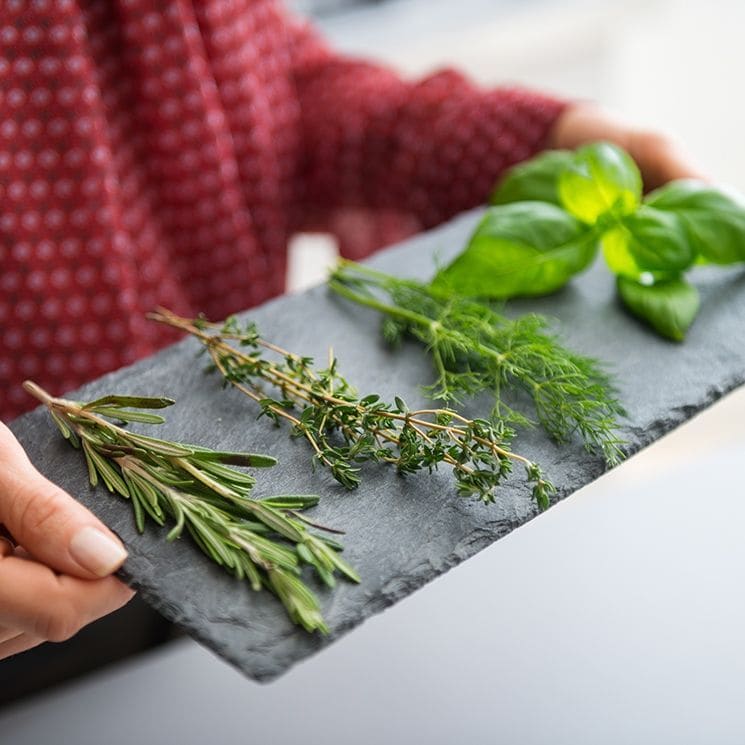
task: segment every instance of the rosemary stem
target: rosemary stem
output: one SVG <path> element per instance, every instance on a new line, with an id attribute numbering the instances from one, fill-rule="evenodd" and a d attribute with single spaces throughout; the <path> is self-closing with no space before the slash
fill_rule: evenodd
<path id="1" fill-rule="evenodd" d="M 148 518 L 160 526 L 173 519 L 167 538 L 175 541 L 186 529 L 202 552 L 239 579 L 248 579 L 253 589 L 269 588 L 279 597 L 291 619 L 309 631 L 327 631 L 316 596 L 304 580 L 302 567 L 311 566 L 326 585 L 333 586 L 337 572 L 356 583 L 360 577 L 338 554 L 341 547 L 308 531 L 315 523 L 299 512 L 318 501 L 316 496 L 286 495 L 257 500 L 248 496 L 255 483 L 254 477 L 228 466 L 267 466 L 276 461 L 255 453 L 218 451 L 199 446 L 167 441 L 125 429 L 108 420 L 161 424 L 165 419 L 146 410 L 172 405 L 171 399 L 110 395 L 85 403 L 53 397 L 34 383 L 26 382 L 25 389 L 47 406 L 58 429 L 74 448 L 81 449 L 88 467 L 88 477 L 92 486 L 101 485 L 129 500 L 133 510 L 135 525 L 141 533 Z"/>

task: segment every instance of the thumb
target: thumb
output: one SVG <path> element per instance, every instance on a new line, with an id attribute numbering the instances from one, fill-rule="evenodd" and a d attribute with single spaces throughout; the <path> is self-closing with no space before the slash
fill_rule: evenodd
<path id="1" fill-rule="evenodd" d="M 21 446 L 6 426 L 0 423 L 0 521 L 18 544 L 22 545 L 35 559 L 60 572 L 85 579 L 105 577 L 118 569 L 126 559 L 127 553 L 119 539 L 83 506 L 37 471 L 30 462 Z"/>

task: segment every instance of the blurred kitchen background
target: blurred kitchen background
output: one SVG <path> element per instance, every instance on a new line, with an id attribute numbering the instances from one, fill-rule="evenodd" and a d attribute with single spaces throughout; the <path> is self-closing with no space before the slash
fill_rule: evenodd
<path id="1" fill-rule="evenodd" d="M 383 61 L 413 79 L 445 66 L 456 66 L 483 85 L 518 84 L 548 91 L 570 98 L 596 100 L 631 121 L 671 133 L 685 145 L 695 163 L 718 180 L 745 189 L 745 150 L 741 145 L 745 124 L 745 100 L 737 93 L 738 71 L 745 69 L 745 49 L 741 38 L 745 22 L 745 6 L 735 0 L 715 0 L 705 3 L 682 0 L 521 0 L 295 0 L 294 5 L 302 13 L 316 14 L 316 22 L 338 49 Z M 297 240 L 291 265 L 290 286 L 297 289 L 322 280 L 329 255 L 333 255 L 333 243 L 316 236 Z"/>
<path id="2" fill-rule="evenodd" d="M 423 738 L 430 743 L 677 743 L 743 743 L 745 734 L 741 689 L 745 665 L 743 580 L 745 575 L 743 488 L 737 485 L 737 470 L 745 452 L 745 391 L 732 395 L 607 476 L 383 614 L 267 688 L 250 683 L 192 641 L 181 640 L 79 682 L 0 711 L 0 741 L 19 745 L 44 743 L 194 743 L 198 742 L 347 743 L 398 743 Z M 685 145 L 695 163 L 714 179 L 745 191 L 745 103 L 739 87 L 745 64 L 745 3 L 726 0 L 593 0 L 294 0 L 295 9 L 312 17 L 339 49 L 381 60 L 414 78 L 446 65 L 456 66 L 484 85 L 519 83 L 572 98 L 596 100 L 638 123 L 671 133 Z M 336 249 L 328 235 L 302 235 L 293 242 L 289 285 L 294 291 L 321 281 Z"/>
<path id="3" fill-rule="evenodd" d="M 383 61 L 413 79 L 445 66 L 455 66 L 483 85 L 518 84 L 554 93 L 567 98 L 597 101 L 629 121 L 672 134 L 689 153 L 693 163 L 711 178 L 745 192 L 745 100 L 738 88 L 739 72 L 745 71 L 745 4 L 732 0 L 713 0 L 705 3 L 686 0 L 385 0 L 293 0 L 295 9 L 310 16 L 339 50 Z M 709 413 L 705 430 L 691 424 L 657 446 L 626 471 L 629 478 L 645 477 L 647 469 L 656 472 L 663 462 L 685 460 L 692 447 L 699 453 L 715 449 L 734 436 L 744 437 L 745 392 L 739 392 Z M 291 245 L 288 284 L 293 291 L 322 282 L 336 255 L 335 241 L 327 235 L 301 235 Z"/>

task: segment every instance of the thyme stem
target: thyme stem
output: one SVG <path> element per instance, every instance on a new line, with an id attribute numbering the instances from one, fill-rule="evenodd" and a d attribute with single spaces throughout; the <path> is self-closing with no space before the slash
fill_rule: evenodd
<path id="1" fill-rule="evenodd" d="M 511 472 L 514 462 L 524 467 L 536 502 L 541 509 L 548 506 L 553 487 L 543 476 L 538 465 L 508 447 L 511 431 L 500 423 L 468 419 L 449 409 L 428 408 L 412 411 L 398 398 L 392 403 L 385 403 L 376 393 L 360 398 L 348 382 L 337 372 L 337 361 L 331 353 L 327 369 L 315 369 L 310 358 L 300 356 L 262 338 L 252 323 L 242 328 L 233 317 L 219 325 L 200 318 L 192 319 L 181 317 L 167 309 L 157 309 L 150 318 L 190 334 L 204 346 L 216 369 L 226 381 L 261 407 L 261 414 L 278 423 L 282 418 L 292 424 L 292 436 L 302 436 L 311 444 L 316 460 L 329 469 L 336 480 L 349 489 L 360 484 L 360 466 L 368 461 L 394 464 L 400 474 L 436 469 L 441 462 L 452 466 L 460 494 L 478 496 L 487 503 L 495 500 L 495 489 Z M 280 392 L 274 399 L 262 387 L 266 383 Z"/>

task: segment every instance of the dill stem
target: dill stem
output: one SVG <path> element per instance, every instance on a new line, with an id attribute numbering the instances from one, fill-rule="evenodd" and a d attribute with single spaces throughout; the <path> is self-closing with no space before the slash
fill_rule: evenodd
<path id="1" fill-rule="evenodd" d="M 329 289 L 351 301 L 378 311 L 394 318 L 407 321 L 421 327 L 429 329 L 434 340 L 438 334 L 448 336 L 460 338 L 461 334 L 455 333 L 446 327 L 439 321 L 419 313 L 394 305 L 388 304 L 369 294 L 354 291 L 346 283 L 332 277 L 328 282 Z M 475 339 L 469 338 L 468 343 L 472 350 L 483 356 L 494 358 L 498 365 L 502 364 L 509 354 L 484 345 Z M 441 359 L 436 357 L 436 362 L 439 372 L 444 372 L 444 366 Z"/>
<path id="2" fill-rule="evenodd" d="M 355 292 L 346 284 L 333 278 L 328 281 L 329 287 L 338 294 L 357 303 L 394 317 L 414 323 L 421 326 L 428 326 L 432 324 L 432 319 L 410 310 L 384 303 L 371 295 Z"/>

